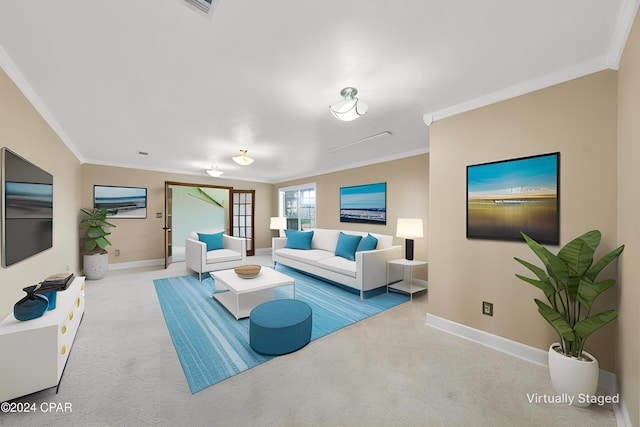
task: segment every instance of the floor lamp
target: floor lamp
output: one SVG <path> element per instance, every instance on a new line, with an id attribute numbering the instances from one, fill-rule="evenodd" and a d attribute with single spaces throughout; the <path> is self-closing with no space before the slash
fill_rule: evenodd
<path id="1" fill-rule="evenodd" d="M 405 249 L 405 258 L 408 260 L 413 260 L 414 254 L 414 238 L 423 238 L 423 224 L 421 218 L 398 218 L 397 223 L 396 237 L 406 238 Z"/>

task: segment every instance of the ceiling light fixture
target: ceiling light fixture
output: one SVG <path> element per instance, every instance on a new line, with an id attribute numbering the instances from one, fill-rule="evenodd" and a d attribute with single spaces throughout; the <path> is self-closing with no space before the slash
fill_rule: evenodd
<path id="1" fill-rule="evenodd" d="M 210 176 L 215 177 L 220 177 L 224 172 L 220 170 L 218 166 L 216 164 L 215 168 L 212 168 L 206 171 Z"/>
<path id="2" fill-rule="evenodd" d="M 232 157 L 233 160 L 240 165 L 245 166 L 252 164 L 254 161 L 254 159 L 248 157 L 247 154 L 247 150 L 242 149 L 241 151 L 240 149 L 241 155 L 239 156 Z"/>
<path id="3" fill-rule="evenodd" d="M 347 87 L 341 90 L 340 95 L 344 97 L 344 101 L 331 105 L 330 108 L 331 113 L 338 119 L 342 121 L 351 121 L 365 114 L 368 108 L 367 104 L 360 102 L 356 96 L 358 92 L 356 88 L 351 87 Z"/>

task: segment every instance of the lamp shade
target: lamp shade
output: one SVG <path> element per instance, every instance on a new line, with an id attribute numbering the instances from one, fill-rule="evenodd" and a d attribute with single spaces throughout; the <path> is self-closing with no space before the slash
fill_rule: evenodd
<path id="1" fill-rule="evenodd" d="M 423 223 L 421 218 L 398 218 L 397 223 L 396 237 L 399 237 L 408 239 L 423 238 Z"/>
<path id="2" fill-rule="evenodd" d="M 236 163 L 243 166 L 247 166 L 253 163 L 254 159 L 248 157 L 247 154 L 247 150 L 240 150 L 241 154 L 242 155 L 233 157 L 232 158 Z"/>
<path id="3" fill-rule="evenodd" d="M 357 89 L 350 87 L 342 89 L 341 94 L 345 99 L 342 101 L 330 106 L 331 113 L 338 119 L 342 121 L 351 121 L 365 114 L 368 108 L 367 104 L 361 102 L 354 96 L 358 93 Z"/>
<path id="4" fill-rule="evenodd" d="M 218 168 L 220 167 L 216 166 L 215 168 L 210 169 L 206 171 L 210 176 L 215 177 L 220 177 L 223 173 L 223 171 Z"/>
<path id="5" fill-rule="evenodd" d="M 287 224 L 286 217 L 271 217 L 270 222 L 270 229 L 275 230 L 280 230 L 285 229 L 287 228 Z"/>

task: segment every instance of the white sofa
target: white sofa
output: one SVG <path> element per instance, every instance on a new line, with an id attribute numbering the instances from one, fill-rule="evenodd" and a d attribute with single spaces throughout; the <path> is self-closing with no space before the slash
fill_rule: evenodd
<path id="1" fill-rule="evenodd" d="M 206 250 L 206 244 L 198 239 L 198 232 L 192 232 L 186 240 L 185 257 L 187 268 L 199 274 L 199 279 L 202 280 L 202 273 L 233 268 L 246 264 L 246 238 L 233 237 L 225 234 L 222 237 L 223 248 L 209 251 Z M 206 234 L 214 234 L 208 232 Z"/>
<path id="2" fill-rule="evenodd" d="M 402 247 L 392 245 L 393 236 L 371 233 L 378 241 L 376 249 L 356 252 L 354 262 L 335 254 L 340 232 L 351 235 L 367 236 L 367 232 L 346 231 L 327 229 L 313 229 L 314 234 L 311 243 L 311 249 L 291 249 L 286 247 L 287 243 L 287 237 L 277 237 L 272 239 L 272 254 L 274 263 L 278 263 L 321 278 L 356 289 L 360 294 L 361 299 L 365 296 L 363 292 L 386 286 L 386 261 L 402 258 Z M 402 271 L 393 268 L 390 272 L 389 283 L 402 280 Z"/>

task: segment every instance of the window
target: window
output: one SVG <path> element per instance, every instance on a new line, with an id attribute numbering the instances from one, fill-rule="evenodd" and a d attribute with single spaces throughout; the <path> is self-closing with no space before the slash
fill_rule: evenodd
<path id="1" fill-rule="evenodd" d="M 283 216 L 287 218 L 287 229 L 300 230 L 304 230 L 311 229 L 316 227 L 316 194 L 315 183 L 312 183 L 279 189 L 279 216 Z"/>

